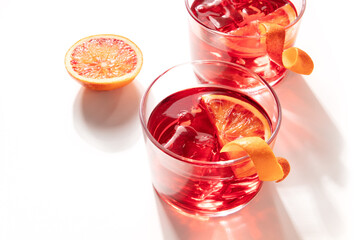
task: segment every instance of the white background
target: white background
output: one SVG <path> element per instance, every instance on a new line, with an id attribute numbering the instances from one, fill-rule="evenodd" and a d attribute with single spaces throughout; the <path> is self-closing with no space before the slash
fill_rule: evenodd
<path id="1" fill-rule="evenodd" d="M 290 75 L 275 88 L 283 105 L 283 122 L 275 150 L 276 155 L 287 157 L 292 165 L 291 175 L 282 184 L 267 183 L 257 197 L 243 210 L 226 218 L 196 219 L 179 215 L 160 201 L 153 192 L 143 138 L 138 117 L 138 107 L 141 95 L 152 80 L 170 66 L 190 60 L 187 27 L 187 14 L 183 0 L 139 0 L 135 1 L 115 0 L 64 0 L 55 2 L 42 0 L 0 0 L 0 240 L 27 239 L 162 239 L 168 240 L 187 239 L 208 240 L 249 239 L 358 239 L 359 194 L 359 138 L 359 66 L 358 19 L 360 6 L 358 1 L 308 0 L 296 45 L 309 53 L 315 62 L 315 70 L 311 76 Z M 64 56 L 68 48 L 80 38 L 98 33 L 112 33 L 128 37 L 142 49 L 144 56 L 144 66 L 135 81 L 122 89 L 106 92 L 94 92 L 83 88 L 68 75 L 64 67 Z"/>

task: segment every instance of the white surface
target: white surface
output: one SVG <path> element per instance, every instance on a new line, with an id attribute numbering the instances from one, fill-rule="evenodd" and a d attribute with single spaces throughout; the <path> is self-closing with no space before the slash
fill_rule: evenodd
<path id="1" fill-rule="evenodd" d="M 309 0 L 296 45 L 310 53 L 317 66 L 311 76 L 289 75 L 276 89 L 283 105 L 283 123 L 275 151 L 277 155 L 286 157 L 291 161 L 292 171 L 287 180 L 280 184 L 267 183 L 256 199 L 242 211 L 226 218 L 211 219 L 207 221 L 177 215 L 155 196 L 150 182 L 149 169 L 137 112 L 141 94 L 153 79 L 170 66 L 189 60 L 186 11 L 183 0 L 93 1 L 85 0 L 52 2 L 43 0 L 23 1 L 0 0 L 0 7 L 0 178 L 0 240 L 27 239 L 206 239 L 210 240 L 235 239 L 355 239 L 359 236 L 357 226 L 360 199 L 358 193 L 359 172 L 358 137 L 359 104 L 359 49 L 355 33 L 359 4 L 354 0 L 339 5 L 338 1 L 323 1 Z M 66 50 L 80 38 L 97 33 L 111 33 L 123 35 L 131 39 L 142 49 L 144 56 L 143 69 L 135 81 L 122 89 L 109 92 L 94 92 L 86 90 L 68 76 L 63 63 Z"/>

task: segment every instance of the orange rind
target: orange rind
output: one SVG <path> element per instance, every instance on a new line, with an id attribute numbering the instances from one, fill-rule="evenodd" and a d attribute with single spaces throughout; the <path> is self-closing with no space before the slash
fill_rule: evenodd
<path id="1" fill-rule="evenodd" d="M 283 65 L 282 60 L 282 53 L 284 48 L 285 38 L 285 29 L 283 26 L 273 23 L 263 23 L 259 24 L 259 30 L 261 34 L 266 36 L 265 39 L 266 49 L 268 54 L 271 59 L 279 65 Z M 262 38 L 262 42 L 264 41 Z"/>
<path id="2" fill-rule="evenodd" d="M 268 144 L 262 139 L 258 137 L 247 137 L 243 138 L 237 139 L 224 145 L 220 152 L 226 152 L 231 153 L 241 152 L 245 151 L 254 165 L 256 171 L 261 181 L 282 181 L 288 174 L 290 170 L 290 166 L 288 162 L 283 158 L 276 158 L 272 150 Z M 241 169 L 237 170 L 241 172 Z M 237 168 L 241 168 L 240 166 Z"/>
<path id="3" fill-rule="evenodd" d="M 296 73 L 307 75 L 311 74 L 314 68 L 314 64 L 310 56 L 304 51 L 300 49 L 295 47 L 291 47 L 283 51 L 282 56 L 282 62 L 285 68 L 286 68 Z"/>
<path id="4" fill-rule="evenodd" d="M 283 178 L 280 179 L 276 181 L 277 183 L 280 182 L 286 178 L 290 172 L 290 165 L 288 161 L 284 158 L 280 157 L 277 157 L 277 160 L 278 162 L 281 166 L 284 173 L 284 174 Z"/>
<path id="5" fill-rule="evenodd" d="M 111 90 L 125 86 L 135 79 L 142 67 L 143 59 L 142 53 L 138 46 L 130 40 L 122 36 L 110 34 L 101 34 L 83 38 L 70 47 L 65 56 L 65 65 L 66 69 L 71 76 L 85 87 L 95 90 Z"/>
<path id="6" fill-rule="evenodd" d="M 260 23 L 259 26 L 259 30 L 262 35 L 265 35 L 265 40 L 261 41 L 263 42 L 265 41 L 266 47 L 267 52 L 270 58 L 279 65 L 284 67 L 289 70 L 299 74 L 307 75 L 311 74 L 314 68 L 314 64 L 310 56 L 304 51 L 298 48 L 294 47 L 289 48 L 284 50 L 285 34 L 285 27 L 272 23 Z"/>
<path id="7" fill-rule="evenodd" d="M 250 160 L 243 163 L 232 166 L 231 168 L 236 178 L 241 178 L 248 177 L 257 173 L 254 164 L 251 160 Z M 227 152 L 232 159 L 236 159 L 238 157 L 233 157 L 237 155 L 236 154 L 235 152 Z M 242 157 L 244 155 L 239 155 L 239 157 Z"/>

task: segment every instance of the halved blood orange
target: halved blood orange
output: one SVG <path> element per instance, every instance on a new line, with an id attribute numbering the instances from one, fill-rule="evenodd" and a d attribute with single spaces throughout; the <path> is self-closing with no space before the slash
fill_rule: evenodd
<path id="1" fill-rule="evenodd" d="M 269 123 L 262 113 L 256 108 L 247 102 L 229 96 L 221 95 L 211 94 L 202 96 L 202 100 L 210 119 L 216 127 L 219 141 L 222 147 L 232 141 L 246 137 L 259 137 L 265 141 L 269 139 L 271 135 L 271 132 Z M 240 163 L 232 167 L 234 174 L 237 178 L 246 177 L 256 173 L 256 169 L 252 161 L 248 160 Z M 229 151 L 227 154 L 229 159 L 236 159 L 247 155 L 246 151 Z"/>
<path id="2" fill-rule="evenodd" d="M 86 87 L 96 90 L 112 90 L 126 85 L 132 81 L 138 74 L 142 66 L 143 60 L 142 53 L 135 43 L 122 36 L 110 34 L 101 34 L 87 37 L 84 38 L 75 43 L 67 52 L 65 58 L 65 66 L 70 75 Z"/>

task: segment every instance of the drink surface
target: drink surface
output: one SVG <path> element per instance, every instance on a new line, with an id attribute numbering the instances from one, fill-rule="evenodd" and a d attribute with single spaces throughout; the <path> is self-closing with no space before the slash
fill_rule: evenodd
<path id="1" fill-rule="evenodd" d="M 228 96 L 249 103 L 257 109 L 269 121 L 265 112 L 259 104 L 245 95 L 230 90 L 217 87 L 201 87 L 197 88 L 193 88 L 181 91 L 169 96 L 160 103 L 153 111 L 149 119 L 148 128 L 155 139 L 167 149 L 183 157 L 203 161 L 210 161 L 214 162 L 228 159 L 226 155 L 218 154 L 224 142 L 219 139 L 219 133 L 214 125 L 214 121 L 209 114 L 206 104 L 202 99 L 203 96 L 211 95 L 218 96 Z M 240 109 L 236 112 L 237 109 L 233 109 L 231 115 L 239 115 L 243 114 L 245 119 L 245 111 Z M 242 135 L 234 136 L 226 142 L 234 140 Z M 217 102 L 224 101 L 218 98 Z"/>
<path id="2" fill-rule="evenodd" d="M 260 21 L 267 21 L 267 15 L 271 14 L 280 8 L 288 4 L 293 7 L 291 2 L 287 0 L 219 0 L 195 0 L 191 7 L 192 12 L 199 20 L 202 23 L 206 26 L 212 29 L 227 33 L 237 29 L 246 27 Z M 253 32 L 254 33 L 248 32 L 249 36 L 257 33 L 256 29 L 254 27 Z"/>
<path id="3" fill-rule="evenodd" d="M 282 79 L 285 75 L 286 69 L 272 61 L 267 55 L 265 43 L 261 41 L 260 32 L 258 28 L 260 23 L 274 23 L 286 27 L 297 18 L 297 11 L 293 4 L 287 0 L 195 0 L 190 7 L 190 10 L 198 21 L 207 27 L 200 26 L 196 21 L 191 22 L 190 27 L 191 53 L 193 59 L 201 59 L 222 60 L 240 64 L 252 70 L 273 85 Z M 292 46 L 295 40 L 297 28 L 298 24 L 286 29 L 285 44 L 284 49 Z M 212 30 L 227 34 L 226 35 L 218 34 Z"/>
<path id="4" fill-rule="evenodd" d="M 158 104 L 158 105 L 153 111 L 149 119 L 148 126 L 149 131 L 157 141 L 167 149 L 183 157 L 208 162 L 215 162 L 229 159 L 228 155 L 219 153 L 223 143 L 219 139 L 218 132 L 201 98 L 206 95 L 227 96 L 249 103 L 268 118 L 259 104 L 247 97 L 233 91 L 216 87 L 200 87 L 181 91 L 171 95 Z M 167 201 L 190 211 L 201 212 L 211 212 L 224 211 L 246 203 L 255 196 L 261 185 L 256 174 L 243 178 L 236 178 L 230 166 L 217 168 L 213 167 L 209 167 L 204 164 L 200 164 L 182 169 L 183 165 L 181 164 L 173 168 L 163 166 L 167 163 L 161 163 L 161 159 L 153 159 L 153 181 L 156 189 L 162 198 Z M 174 161 L 180 163 L 182 160 L 171 160 Z M 234 115 L 241 114 L 233 112 Z"/>

